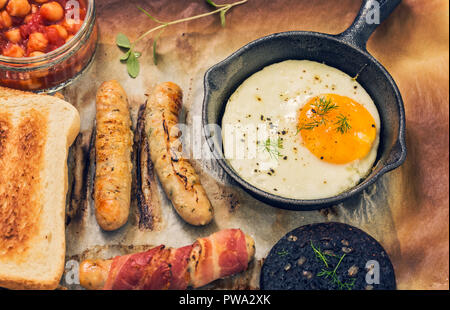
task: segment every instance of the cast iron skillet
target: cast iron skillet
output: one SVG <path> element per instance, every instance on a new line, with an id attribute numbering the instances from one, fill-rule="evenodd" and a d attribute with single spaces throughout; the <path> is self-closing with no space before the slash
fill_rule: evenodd
<path id="1" fill-rule="evenodd" d="M 357 17 L 349 29 L 338 35 L 333 35 L 311 32 L 287 32 L 270 35 L 250 43 L 242 48 L 225 60 L 208 70 L 205 76 L 205 93 L 202 118 L 205 135 L 214 157 L 231 178 L 238 183 L 255 198 L 275 207 L 297 211 L 318 210 L 341 202 L 360 193 L 384 174 L 400 166 L 406 160 L 405 129 L 405 114 L 401 95 L 393 79 L 383 66 L 366 51 L 366 42 L 379 24 L 367 23 L 375 16 L 373 10 L 378 4 L 380 8 L 379 21 L 383 22 L 395 9 L 402 0 L 365 0 Z M 358 80 L 375 102 L 381 117 L 381 140 L 376 163 L 370 175 L 353 188 L 337 196 L 325 199 L 309 200 L 290 199 L 271 194 L 259 189 L 245 181 L 238 175 L 224 158 L 221 133 L 207 127 L 208 123 L 221 125 L 226 103 L 235 90 L 249 77 L 269 65 L 291 59 L 316 61 L 339 69 Z"/>

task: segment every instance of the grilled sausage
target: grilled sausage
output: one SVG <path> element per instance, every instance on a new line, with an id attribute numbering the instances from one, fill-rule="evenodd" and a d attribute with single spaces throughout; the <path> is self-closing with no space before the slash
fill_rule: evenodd
<path id="1" fill-rule="evenodd" d="M 96 137 L 96 167 L 94 196 L 97 221 L 101 228 L 107 231 L 112 231 L 120 228 L 126 223 L 129 215 L 130 205 L 132 164 L 131 158 L 133 134 L 130 128 L 131 122 L 129 108 L 126 93 L 117 81 L 110 81 L 103 84 L 100 88 L 97 94 Z"/>
<path id="2" fill-rule="evenodd" d="M 182 92 L 179 86 L 173 83 L 168 82 L 157 86 L 151 94 L 147 104 L 145 124 L 149 142 L 151 159 L 163 188 L 179 215 L 188 223 L 192 225 L 199 226 L 208 224 L 213 219 L 213 210 L 210 202 L 196 172 L 188 161 L 182 157 L 182 146 L 179 139 L 180 133 L 177 127 L 178 121 L 178 115 L 182 105 Z"/>
<path id="3" fill-rule="evenodd" d="M 85 288 L 89 290 L 98 290 L 104 287 L 113 261 L 111 260 L 86 260 L 81 263 L 79 271 L 79 277 L 80 285 Z"/>

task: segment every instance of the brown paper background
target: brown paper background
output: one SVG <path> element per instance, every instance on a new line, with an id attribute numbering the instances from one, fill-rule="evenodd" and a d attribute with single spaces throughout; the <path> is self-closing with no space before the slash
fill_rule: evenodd
<path id="1" fill-rule="evenodd" d="M 93 215 L 93 207 L 91 199 L 87 208 L 67 226 L 67 259 L 91 256 L 109 256 L 116 252 L 111 248 L 104 252 L 104 245 L 156 245 L 162 243 L 172 246 L 180 246 L 192 243 L 197 238 L 226 227 L 240 227 L 256 239 L 257 259 L 263 258 L 280 237 L 296 227 L 311 223 L 329 221 L 345 222 L 363 229 L 377 239 L 385 247 L 394 264 L 399 289 L 449 289 L 449 281 L 449 29 L 449 2 L 445 0 L 405 0 L 388 20 L 378 28 L 368 44 L 368 49 L 388 70 L 397 82 L 406 104 L 408 159 L 402 167 L 384 176 L 362 195 L 324 212 L 289 212 L 272 208 L 253 199 L 231 183 L 213 160 L 193 161 L 216 211 L 215 222 L 204 228 L 194 228 L 180 221 L 161 191 L 164 224 L 160 232 L 139 231 L 136 226 L 136 217 L 132 215 L 127 226 L 114 233 L 101 232 Z M 79 109 L 82 119 L 82 130 L 86 135 L 92 128 L 95 111 L 95 91 L 104 80 L 118 79 L 127 91 L 135 114 L 138 106 L 144 102 L 146 91 L 157 83 L 170 80 L 179 84 L 185 92 L 185 117 L 187 125 L 192 125 L 193 119 L 200 116 L 203 97 L 203 75 L 207 69 L 250 41 L 272 33 L 293 30 L 309 30 L 335 34 L 343 31 L 351 24 L 361 4 L 361 0 L 253 0 L 228 12 L 226 29 L 221 27 L 218 16 L 173 26 L 166 30 L 160 40 L 158 50 L 159 65 L 153 66 L 151 37 L 144 41 L 137 48 L 143 52 L 140 76 L 136 79 L 128 78 L 125 66 L 119 63 L 120 51 L 114 44 L 116 33 L 123 32 L 133 39 L 156 24 L 136 9 L 136 5 L 140 5 L 162 20 L 167 21 L 206 12 L 210 9 L 202 0 L 121 0 L 97 0 L 97 13 L 100 32 L 99 46 L 93 66 L 74 84 L 64 90 L 65 98 Z M 257 274 L 252 281 L 257 284 Z"/>

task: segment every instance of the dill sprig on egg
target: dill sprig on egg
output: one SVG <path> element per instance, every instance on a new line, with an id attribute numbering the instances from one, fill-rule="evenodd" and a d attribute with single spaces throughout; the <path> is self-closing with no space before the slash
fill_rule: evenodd
<path id="1" fill-rule="evenodd" d="M 303 130 L 313 130 L 313 129 L 322 125 L 325 125 L 327 121 L 326 120 L 325 118 L 322 118 L 320 121 L 316 120 L 305 124 L 301 127 L 299 128 L 297 133 L 298 133 Z"/>
<path id="2" fill-rule="evenodd" d="M 277 140 L 274 140 L 270 138 L 268 138 L 264 143 L 262 146 L 264 151 L 268 152 L 271 157 L 275 159 L 277 159 L 281 157 L 282 155 L 280 151 L 282 148 L 283 150 L 283 143 L 282 139 L 278 138 Z"/>
<path id="3" fill-rule="evenodd" d="M 298 128 L 297 134 L 304 130 L 313 130 L 313 129 L 323 125 L 326 125 L 328 120 L 327 117 L 331 110 L 335 110 L 340 108 L 337 104 L 333 103 L 331 99 L 327 99 L 324 97 L 322 97 L 318 100 L 316 99 L 314 107 L 311 111 L 317 116 L 321 117 L 319 120 L 315 120 L 307 123 Z M 339 126 L 335 129 L 342 134 L 345 134 L 352 128 L 347 117 L 341 113 L 336 119 L 335 125 Z"/>
<path id="4" fill-rule="evenodd" d="M 339 126 L 335 129 L 342 134 L 344 134 L 346 133 L 352 128 L 350 124 L 349 123 L 348 117 L 342 114 L 340 114 L 337 118 L 337 122 L 334 124 Z"/>
<path id="5" fill-rule="evenodd" d="M 315 101 L 316 105 L 314 106 L 318 109 L 315 113 L 320 116 L 324 117 L 332 110 L 337 109 L 340 107 L 339 106 L 333 103 L 331 99 L 326 100 L 326 98 L 325 97 L 321 97 L 319 100 L 319 102 Z"/>

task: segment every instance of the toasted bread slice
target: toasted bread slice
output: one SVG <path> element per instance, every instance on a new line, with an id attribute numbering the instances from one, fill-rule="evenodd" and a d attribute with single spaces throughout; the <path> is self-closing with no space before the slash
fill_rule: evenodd
<path id="1" fill-rule="evenodd" d="M 78 111 L 70 104 L 58 98 L 21 92 L 0 87 L 0 287 L 12 289 L 55 289 L 58 285 L 64 269 L 65 247 L 65 206 L 68 183 L 67 164 L 68 150 L 78 134 L 80 127 L 80 119 Z"/>
<path id="2" fill-rule="evenodd" d="M 19 90 L 3 87 L 0 86 L 0 97 L 18 96 L 22 95 L 23 96 L 35 96 L 36 94 Z"/>

